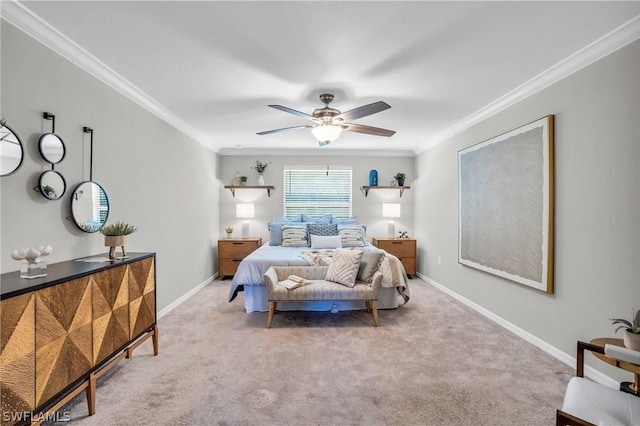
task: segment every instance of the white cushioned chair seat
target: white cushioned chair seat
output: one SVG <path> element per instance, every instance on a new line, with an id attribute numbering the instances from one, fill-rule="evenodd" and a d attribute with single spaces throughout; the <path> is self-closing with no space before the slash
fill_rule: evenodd
<path id="1" fill-rule="evenodd" d="M 565 412 L 597 425 L 640 425 L 640 397 L 635 396 L 591 381 L 581 377 L 575 377 L 570 380 L 567 388 L 562 409 Z"/>

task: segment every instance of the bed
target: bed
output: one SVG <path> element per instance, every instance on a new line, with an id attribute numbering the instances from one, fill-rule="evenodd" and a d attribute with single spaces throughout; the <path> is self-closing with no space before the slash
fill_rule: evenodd
<path id="1" fill-rule="evenodd" d="M 326 265 L 330 260 L 333 249 L 315 250 L 307 246 L 299 247 L 288 247 L 280 245 L 271 245 L 267 242 L 242 260 L 233 279 L 229 295 L 229 302 L 233 301 L 241 290 L 244 294 L 244 303 L 246 312 L 268 312 L 267 292 L 263 276 L 270 266 L 299 266 Z M 398 258 L 385 251 L 379 269 L 383 274 L 382 287 L 379 292 L 378 309 L 392 309 L 406 304 L 409 299 L 409 288 L 406 274 Z M 365 309 L 364 302 L 283 302 L 278 304 L 278 310 L 337 311 L 344 310 Z M 382 251 L 367 243 L 360 249 Z"/>

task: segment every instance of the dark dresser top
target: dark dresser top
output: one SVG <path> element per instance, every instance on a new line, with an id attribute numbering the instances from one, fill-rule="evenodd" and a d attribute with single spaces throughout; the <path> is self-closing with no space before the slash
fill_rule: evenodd
<path id="1" fill-rule="evenodd" d="M 0 295 L 2 300 L 78 278 L 115 267 L 135 262 L 145 258 L 154 257 L 156 253 L 150 252 L 148 253 L 128 253 L 127 257 L 123 259 L 116 259 L 103 262 L 86 262 L 81 259 L 101 258 L 108 258 L 107 254 L 89 256 L 73 260 L 50 264 L 47 264 L 47 276 L 33 279 L 26 279 L 20 278 L 20 270 L 0 275 Z"/>

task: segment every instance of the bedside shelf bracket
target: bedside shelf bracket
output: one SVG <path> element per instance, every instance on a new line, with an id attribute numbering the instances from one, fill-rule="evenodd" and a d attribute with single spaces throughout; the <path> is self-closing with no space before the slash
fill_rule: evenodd
<path id="1" fill-rule="evenodd" d="M 368 193 L 370 189 L 399 189 L 401 198 L 403 194 L 406 189 L 410 189 L 412 187 L 408 186 L 361 186 L 360 189 L 364 191 L 366 198 L 368 195 Z"/>
<path id="2" fill-rule="evenodd" d="M 224 189 L 229 189 L 232 194 L 233 197 L 235 197 L 235 191 L 238 189 L 266 189 L 269 198 L 271 194 L 271 191 L 275 189 L 275 187 L 273 186 L 225 186 Z"/>

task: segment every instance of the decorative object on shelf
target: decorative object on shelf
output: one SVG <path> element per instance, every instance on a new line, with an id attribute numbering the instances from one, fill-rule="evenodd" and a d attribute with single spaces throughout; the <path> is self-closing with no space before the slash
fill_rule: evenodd
<path id="1" fill-rule="evenodd" d="M 247 184 L 247 177 L 245 176 L 240 176 L 240 180 L 241 186 L 246 186 Z"/>
<path id="2" fill-rule="evenodd" d="M 388 225 L 388 238 L 395 238 L 395 223 L 392 218 L 399 218 L 401 211 L 401 203 L 383 203 L 382 210 L 382 216 L 386 218 L 390 218 Z"/>
<path id="3" fill-rule="evenodd" d="M 373 169 L 375 170 L 370 170 L 369 175 L 369 186 L 378 186 L 378 174 L 377 170 Z"/>
<path id="4" fill-rule="evenodd" d="M 405 173 L 399 172 L 393 177 L 396 179 L 398 187 L 399 186 L 404 186 L 406 175 Z"/>
<path id="5" fill-rule="evenodd" d="M 234 172 L 236 173 L 235 176 L 232 181 L 232 186 L 240 186 L 241 184 L 240 173 L 238 172 Z"/>
<path id="6" fill-rule="evenodd" d="M 265 184 L 264 178 L 263 174 L 269 164 L 272 164 L 269 162 L 261 162 L 260 160 L 256 160 L 256 161 L 255 165 L 251 167 L 251 168 L 256 170 L 259 174 L 258 181 L 258 186 L 264 186 Z"/>
<path id="7" fill-rule="evenodd" d="M 244 219 L 242 223 L 242 238 L 249 238 L 249 222 L 245 219 L 254 218 L 255 216 L 255 205 L 252 203 L 236 203 L 236 217 L 239 218 Z"/>
<path id="8" fill-rule="evenodd" d="M 64 142 L 60 136 L 55 133 L 55 115 L 45 111 L 41 117 L 46 120 L 52 121 L 52 132 L 42 134 L 39 139 L 38 147 L 41 157 L 47 162 L 51 164 L 51 170 L 44 171 L 40 176 L 38 185 L 33 189 L 41 193 L 44 197 L 50 200 L 60 199 L 66 191 L 66 182 L 63 176 L 59 172 L 55 171 L 55 165 L 61 162 L 64 158 L 66 154 L 66 148 Z"/>
<path id="9" fill-rule="evenodd" d="M 408 235 L 408 231 L 399 231 L 399 238 L 409 238 Z"/>
<path id="10" fill-rule="evenodd" d="M 616 332 L 622 328 L 624 331 L 624 343 L 627 348 L 640 351 L 640 309 L 636 311 L 634 308 L 631 321 L 624 319 L 614 318 L 610 319 L 613 325 L 619 324 L 615 331 Z"/>
<path id="11" fill-rule="evenodd" d="M 26 259 L 27 263 L 22 262 L 20 270 L 20 278 L 31 279 L 42 277 L 47 275 L 47 265 L 41 258 L 46 256 L 52 253 L 52 247 L 49 245 L 39 245 L 41 246 L 28 248 L 21 250 L 15 250 L 11 253 L 11 257 L 15 260 L 21 261 Z"/>
<path id="12" fill-rule="evenodd" d="M 126 257 L 125 244 L 125 236 L 133 233 L 138 230 L 135 226 L 122 222 L 116 222 L 116 223 L 104 226 L 100 230 L 105 237 L 105 246 L 110 247 L 109 254 L 109 259 L 114 259 L 116 247 L 121 247 L 122 251 L 122 258 Z"/>
<path id="13" fill-rule="evenodd" d="M 228 239 L 231 239 L 233 234 L 234 228 L 231 226 L 227 226 L 225 229 L 226 234 Z"/>
<path id="14" fill-rule="evenodd" d="M 23 146 L 17 134 L 11 128 L 6 125 L 6 120 L 0 118 L 0 176 L 7 176 L 16 172 L 21 166 L 23 162 L 24 154 Z"/>

